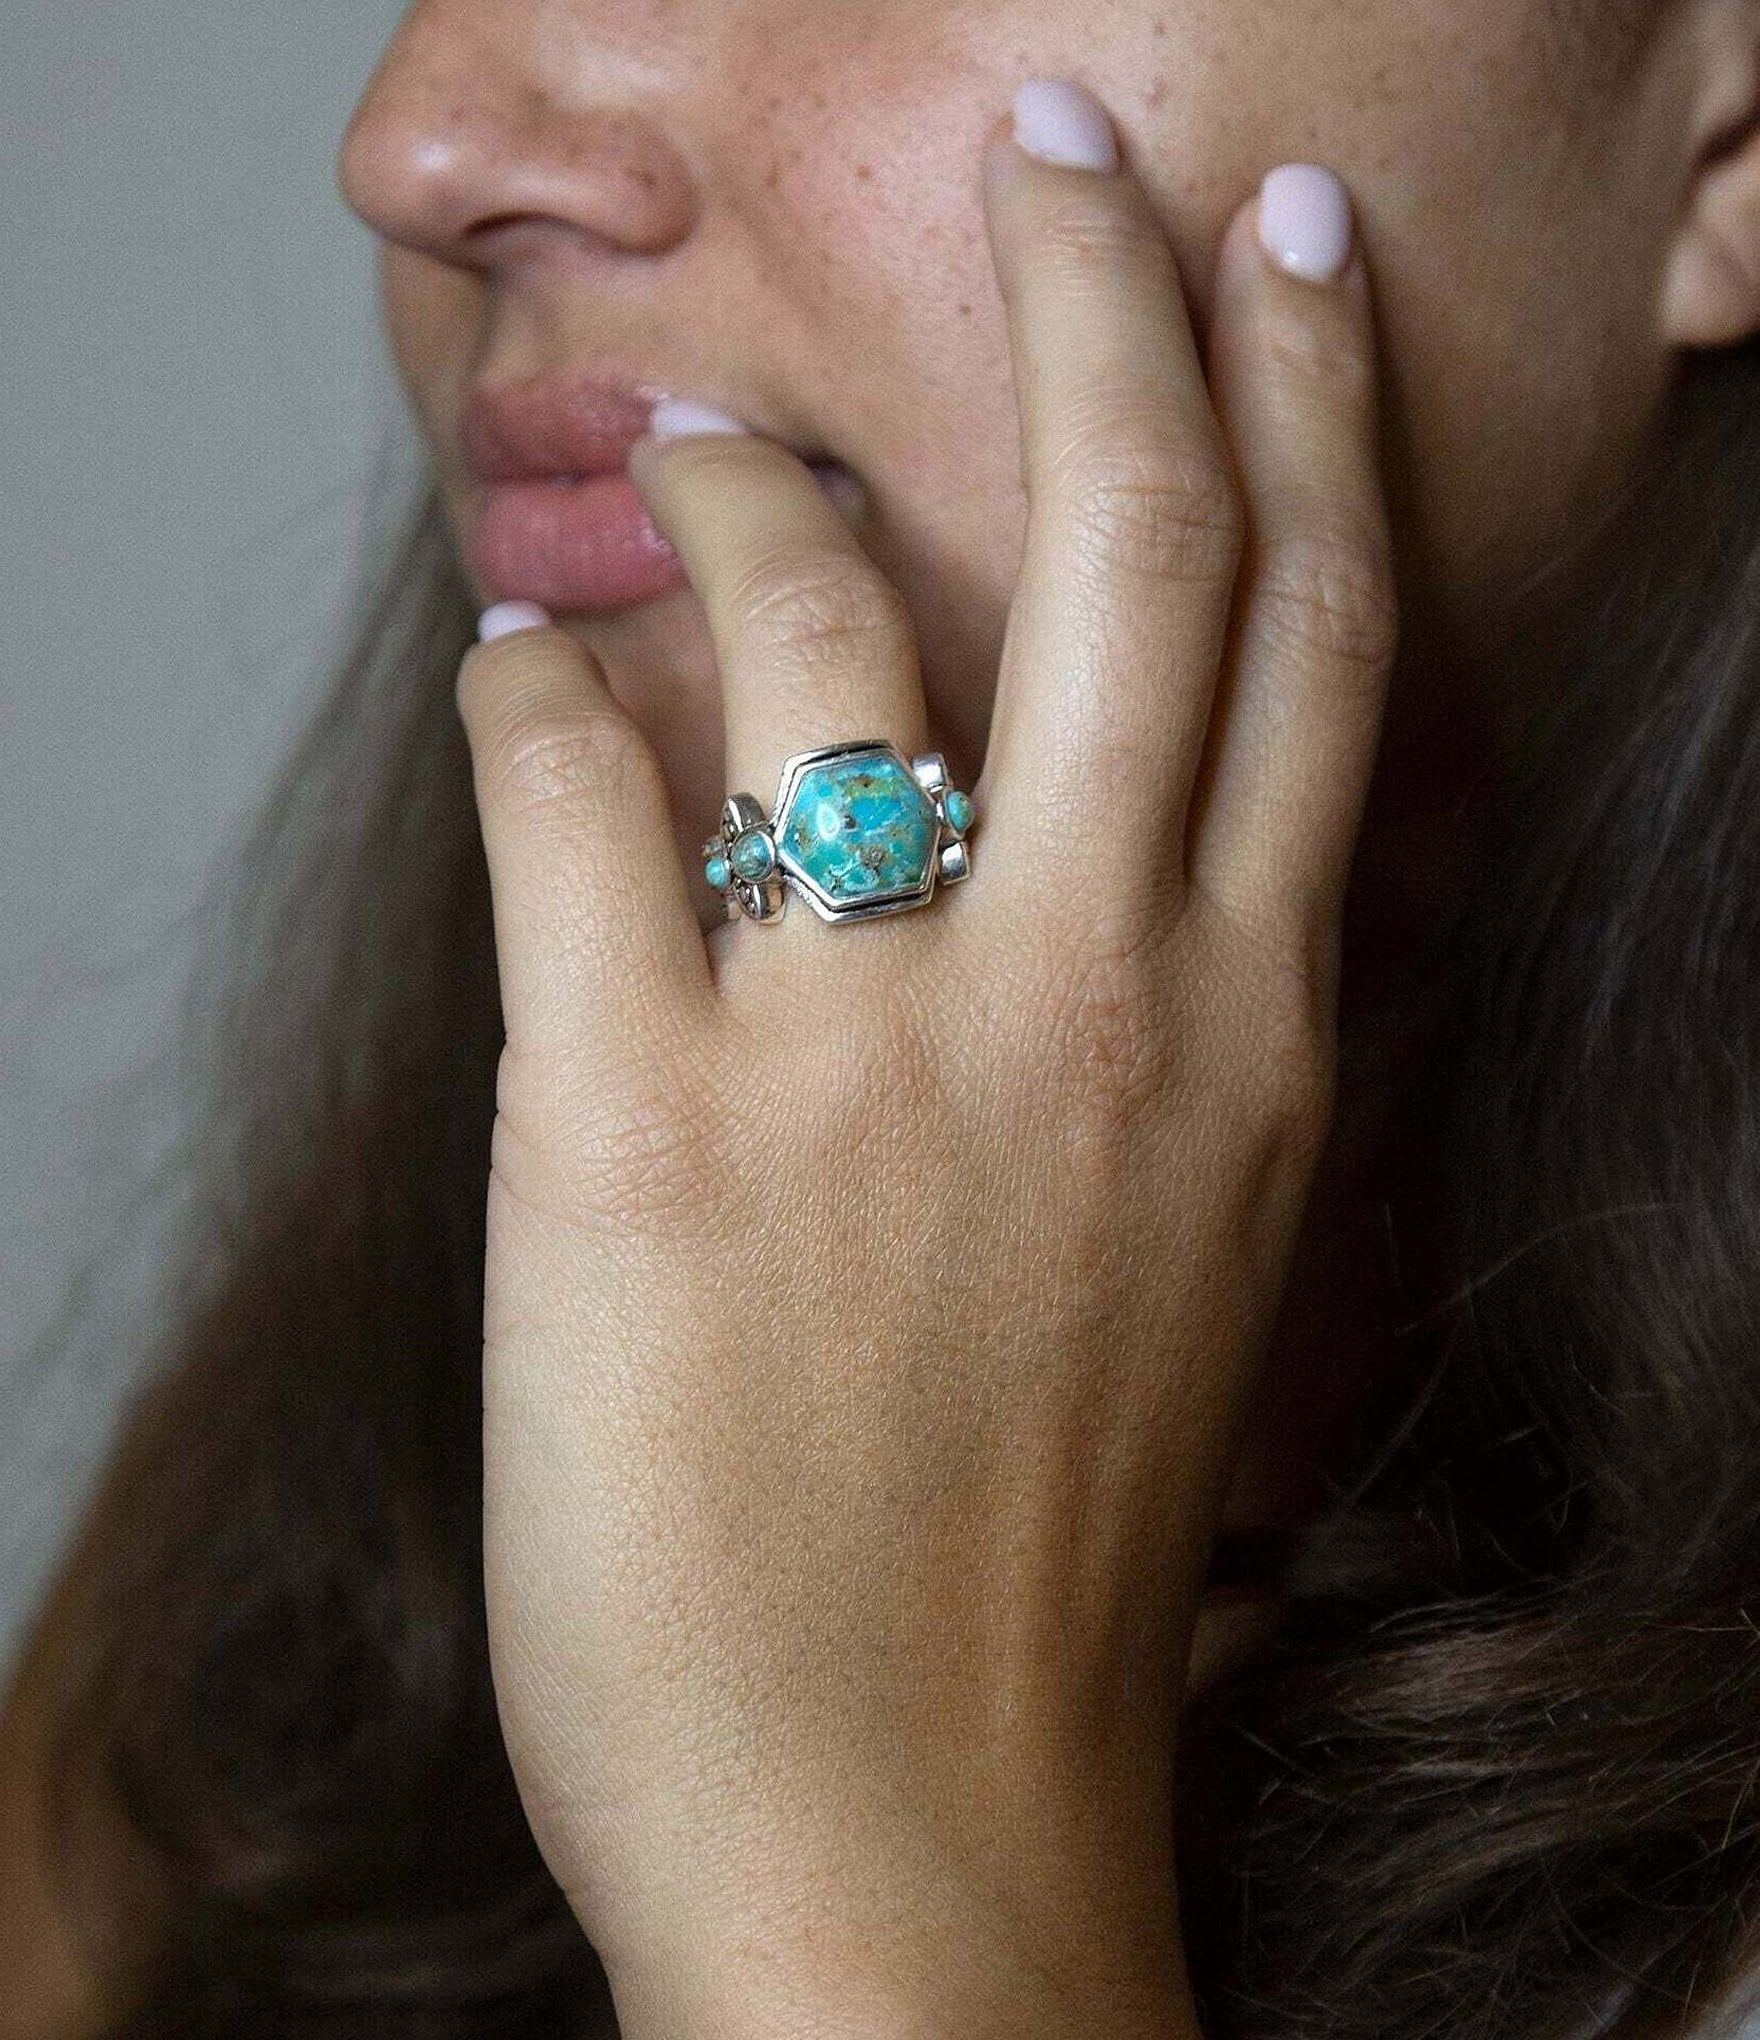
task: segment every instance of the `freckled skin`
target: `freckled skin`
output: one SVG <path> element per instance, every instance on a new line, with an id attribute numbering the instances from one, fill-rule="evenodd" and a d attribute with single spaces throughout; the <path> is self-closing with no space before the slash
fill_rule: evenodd
<path id="1" fill-rule="evenodd" d="M 864 0 L 414 0 L 351 121 L 339 168 L 347 199 L 384 238 L 381 277 L 388 339 L 459 525 L 472 504 L 456 433 L 470 383 L 593 362 L 757 414 L 787 436 L 828 447 L 865 479 L 879 513 L 864 542 L 907 600 L 917 630 L 933 740 L 958 784 L 976 779 L 1025 521 L 1014 384 L 977 181 L 981 139 L 1024 75 L 1073 75 L 1102 96 L 1165 224 L 1202 331 L 1222 226 L 1270 166 L 1296 157 L 1331 163 L 1353 188 L 1371 261 L 1385 352 L 1385 460 L 1397 532 L 1404 624 L 1377 786 L 1394 808 L 1446 817 L 1499 709 L 1479 660 L 1531 576 L 1609 495 L 1663 394 L 1671 364 L 1655 308 L 1681 184 L 1687 66 L 1592 67 L 1557 37 L 1548 0 Z M 687 867 L 724 791 L 716 670 L 699 603 L 688 589 L 634 610 L 562 619 L 605 657 L 665 767 Z M 482 242 L 484 225 L 518 215 L 538 223 L 517 249 Z M 1399 842 L 1378 861 L 1403 885 L 1422 861 Z M 1331 1276 L 1323 1318 L 1336 1331 L 1344 1310 Z"/>
<path id="2" fill-rule="evenodd" d="M 1396 499 L 1409 640 L 1424 678 L 1396 682 L 1389 744 L 1421 756 L 1424 719 L 1451 713 L 1447 654 L 1464 662 L 1522 581 L 1611 487 L 1659 396 L 1668 366 L 1653 308 L 1670 222 L 1680 108 L 1666 88 L 1637 101 L 1572 62 L 1549 28 L 1555 0 L 1186 0 L 878 0 L 852 8 L 783 0 L 415 0 L 352 120 L 340 167 L 347 198 L 384 236 L 383 297 L 390 342 L 461 522 L 471 495 L 457 450 L 458 409 L 473 378 L 610 358 L 682 392 L 746 399 L 799 436 L 826 444 L 865 478 L 881 512 L 870 548 L 911 603 L 936 735 L 961 771 L 975 776 L 1024 522 L 1014 393 L 976 182 L 979 139 L 1022 75 L 1071 73 L 1103 95 L 1166 222 L 1201 326 L 1222 223 L 1272 163 L 1299 155 L 1332 162 L 1354 187 L 1372 256 L 1388 352 L 1388 476 Z M 634 709 L 662 750 L 689 849 L 720 792 L 718 702 L 699 606 L 685 591 L 634 611 L 569 620 L 621 662 Z M 517 212 L 552 223 L 552 260 L 473 256 L 472 229 Z"/>

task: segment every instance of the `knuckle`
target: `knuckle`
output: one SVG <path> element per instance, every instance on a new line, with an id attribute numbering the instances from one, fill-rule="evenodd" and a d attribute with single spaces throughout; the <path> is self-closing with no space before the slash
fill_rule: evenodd
<path id="1" fill-rule="evenodd" d="M 1129 416 L 1089 428 L 1073 441 L 1060 462 L 1063 482 L 1073 496 L 1073 539 L 1080 558 L 1101 570 L 1174 583 L 1233 581 L 1246 537 L 1246 517 L 1239 491 L 1223 460 L 1197 447 L 1168 443 L 1164 421 L 1132 430 Z"/>
<path id="2" fill-rule="evenodd" d="M 1298 1206 L 1318 1170 L 1334 1124 L 1336 1086 L 1326 1070 L 1304 1072 L 1291 1068 L 1273 1088 L 1258 1119 L 1257 1178 L 1261 1200 L 1274 1207 L 1284 1202 Z"/>
<path id="3" fill-rule="evenodd" d="M 1391 566 L 1384 547 L 1364 537 L 1316 532 L 1278 541 L 1267 549 L 1258 595 L 1274 646 L 1378 679 L 1393 662 L 1399 631 L 1398 605 Z"/>
<path id="4" fill-rule="evenodd" d="M 697 1227 L 718 1202 L 718 1172 L 726 1169 L 726 1149 L 717 1138 L 709 1095 L 702 1087 L 685 1082 L 661 1059 L 613 1073 L 597 1062 L 591 1074 L 526 1063 L 510 1048 L 503 1053 L 491 1147 L 491 1172 L 511 1200 L 569 1223 L 612 1227 L 628 1232 Z"/>
<path id="5" fill-rule="evenodd" d="M 818 1057 L 803 1049 L 802 1066 L 812 1068 L 816 1143 L 822 1144 L 820 1166 L 828 1183 L 846 1171 L 848 1155 L 859 1150 L 874 1155 L 894 1144 L 906 1153 L 943 1107 L 947 1073 L 938 1030 L 921 996 L 899 983 L 865 987 L 861 1029 L 840 1028 L 834 1011 L 826 1015 L 820 1033 L 827 1046 Z"/>
<path id="6" fill-rule="evenodd" d="M 1291 997 L 1266 1031 L 1265 1076 L 1262 1108 L 1279 1145 L 1306 1159 L 1324 1142 L 1335 1107 L 1337 1086 L 1333 1028 L 1313 998 Z"/>
<path id="7" fill-rule="evenodd" d="M 618 710 L 599 707 L 559 709 L 547 706 L 518 717 L 502 733 L 483 765 L 490 797 L 518 814 L 535 817 L 567 812 L 582 805 L 621 805 L 632 796 L 653 796 L 658 776 L 656 763 L 641 732 Z"/>
<path id="8" fill-rule="evenodd" d="M 1376 356 L 1366 332 L 1332 318 L 1278 320 L 1263 342 L 1268 371 L 1282 381 L 1299 385 L 1303 401 L 1361 416 L 1376 394 L 1378 370 Z M 1335 300 L 1322 300 L 1324 309 L 1335 309 Z"/>
<path id="9" fill-rule="evenodd" d="M 928 1191 L 937 1168 L 937 1129 L 946 1125 L 953 1103 L 957 1058 L 932 998 L 905 982 L 869 979 L 864 975 L 839 1001 L 818 985 L 801 985 L 776 1030 L 791 1076 L 790 1095 L 772 1095 L 761 1107 L 764 1147 L 783 1157 L 796 1213 L 811 1234 L 826 1241 L 855 1236 L 876 1238 L 898 1222 L 897 1185 L 908 1180 L 916 1191 Z M 859 1020 L 851 1022 L 851 1004 L 859 1005 Z"/>
<path id="10" fill-rule="evenodd" d="M 1336 1086 L 1326 1066 L 1304 1066 L 1292 1056 L 1268 1071 L 1262 1067 L 1257 1091 L 1237 1119 L 1244 1165 L 1236 1182 L 1243 1230 L 1261 1238 L 1286 1244 L 1313 1184 L 1327 1146 L 1334 1119 Z"/>
<path id="11" fill-rule="evenodd" d="M 1105 1151 L 1121 1151 L 1152 1117 L 1169 1077 L 1172 1047 L 1164 994 L 1160 935 L 1145 918 L 1117 916 L 1089 930 L 1083 942 L 1059 944 L 1060 960 L 1046 969 L 1052 1031 L 1052 1066 L 1061 1070 L 1088 1137 Z"/>
<path id="12" fill-rule="evenodd" d="M 611 1220 L 629 1230 L 694 1227 L 721 1202 L 716 1186 L 723 1151 L 713 1136 L 709 1111 L 695 1102 L 695 1094 L 669 1082 L 625 1087 L 620 1113 L 613 1119 L 596 1119 L 593 1138 L 580 1140 L 572 1149 L 577 1193 L 590 1217 Z"/>
<path id="13" fill-rule="evenodd" d="M 1158 221 L 1111 186 L 1087 186 L 1077 189 L 1062 188 L 1048 197 L 1038 222 L 1039 256 L 1060 273 L 1058 279 L 1065 287 L 1099 277 L 1110 277 L 1120 269 L 1146 266 L 1172 275 L 1174 258 L 1167 237 Z"/>
<path id="14" fill-rule="evenodd" d="M 1337 1029 L 1334 970 L 1304 930 L 1259 927 L 1228 914 L 1222 940 L 1229 961 L 1216 974 L 1216 982 L 1226 985 L 1232 1011 L 1218 1032 L 1233 1045 L 1242 1116 L 1263 1128 L 1272 1151 L 1310 1160 L 1327 1136 L 1336 1102 Z"/>
<path id="15" fill-rule="evenodd" d="M 840 552 L 821 556 L 793 554 L 783 558 L 764 558 L 748 569 L 735 586 L 731 597 L 744 632 L 767 654 L 804 663 L 861 652 L 897 657 L 911 641 L 911 621 L 904 597 L 886 579 Z"/>

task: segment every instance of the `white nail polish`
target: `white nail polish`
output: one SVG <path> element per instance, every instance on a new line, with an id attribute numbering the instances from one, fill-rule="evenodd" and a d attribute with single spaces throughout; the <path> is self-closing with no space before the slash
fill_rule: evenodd
<path id="1" fill-rule="evenodd" d="M 1319 283 L 1337 282 L 1347 264 L 1353 243 L 1352 210 L 1348 193 L 1337 175 L 1320 164 L 1289 163 L 1272 169 L 1262 183 L 1259 207 L 1259 233 L 1262 244 L 1276 263 L 1290 274 Z"/>
<path id="2" fill-rule="evenodd" d="M 508 600 L 493 605 L 483 611 L 478 622 L 478 641 L 487 642 L 519 630 L 550 625 L 553 619 L 543 607 L 530 601 Z"/>
<path id="3" fill-rule="evenodd" d="M 1014 136 L 1019 146 L 1032 156 L 1053 164 L 1102 172 L 1116 171 L 1120 160 L 1114 127 L 1104 106 L 1089 91 L 1072 81 L 1052 77 L 1025 80 L 1017 87 L 1013 102 Z"/>
<path id="4" fill-rule="evenodd" d="M 745 434 L 750 429 L 731 415 L 710 405 L 687 398 L 669 398 L 660 399 L 654 406 L 649 429 L 652 437 L 663 440 L 685 435 L 710 433 L 729 434 Z"/>

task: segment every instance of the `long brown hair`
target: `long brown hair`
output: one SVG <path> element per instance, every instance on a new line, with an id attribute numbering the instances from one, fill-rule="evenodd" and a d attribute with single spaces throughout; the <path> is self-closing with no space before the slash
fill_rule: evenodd
<path id="1" fill-rule="evenodd" d="M 1412 1201 L 1389 1208 L 1430 1288 L 1402 1335 L 1398 1368 L 1294 1564 L 1280 1639 L 1192 1708 L 1182 1840 L 1190 1965 L 1217 2040 L 1550 2040 L 1671 2033 L 1729 1996 L 1760 1908 L 1760 863 L 1760 347 L 1698 358 L 1684 371 L 1660 456 L 1607 545 L 1597 593 L 1535 647 L 1566 680 L 1495 798 L 1484 861 L 1413 990 L 1448 1022 L 1401 1105 Z M 58 1829 L 69 1896 L 81 1879 L 84 1788 L 98 1780 L 161 1868 L 171 1895 L 163 1960 L 127 2035 L 449 2037 L 615 2031 L 602 1971 L 535 1855 L 504 1758 L 488 1673 L 480 1579 L 479 1367 L 483 1201 L 500 1029 L 484 868 L 451 682 L 473 622 L 438 502 L 430 493 L 364 582 L 358 642 L 232 876 L 193 1014 L 211 1077 L 194 1117 L 202 1181 L 164 1287 L 173 1320 L 107 1483 L 89 1643 L 59 1728 Z"/>

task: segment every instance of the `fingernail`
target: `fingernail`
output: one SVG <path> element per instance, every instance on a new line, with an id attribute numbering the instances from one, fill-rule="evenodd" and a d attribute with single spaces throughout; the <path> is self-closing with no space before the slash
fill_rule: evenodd
<path id="1" fill-rule="evenodd" d="M 482 612 L 478 624 L 479 642 L 487 642 L 519 630 L 550 625 L 553 620 L 547 610 L 532 601 L 508 600 L 493 605 Z"/>
<path id="2" fill-rule="evenodd" d="M 1019 146 L 1036 159 L 1059 165 L 1103 172 L 1116 171 L 1120 157 L 1112 122 L 1104 106 L 1087 90 L 1074 82 L 1055 78 L 1031 78 L 1019 84 L 1013 99 L 1014 136 Z"/>
<path id="3" fill-rule="evenodd" d="M 1346 187 L 1332 171 L 1316 164 L 1288 163 L 1271 170 L 1262 182 L 1259 205 L 1259 236 L 1268 254 L 1286 273 L 1324 284 L 1336 281 L 1347 265 L 1352 247 L 1352 208 Z"/>
<path id="4" fill-rule="evenodd" d="M 750 429 L 733 416 L 708 404 L 685 398 L 664 398 L 655 403 L 648 431 L 658 440 L 691 434 L 712 433 L 746 434 Z"/>

